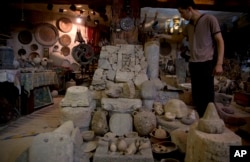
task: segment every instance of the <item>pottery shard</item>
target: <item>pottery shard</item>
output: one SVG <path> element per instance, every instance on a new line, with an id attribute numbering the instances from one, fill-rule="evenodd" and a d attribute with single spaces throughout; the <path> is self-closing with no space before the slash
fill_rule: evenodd
<path id="1" fill-rule="evenodd" d="M 92 100 L 92 96 L 87 87 L 81 86 L 74 86 L 67 88 L 66 94 L 64 98 L 61 100 L 60 105 L 62 107 L 85 107 L 90 106 L 90 104 Z"/>
<path id="2" fill-rule="evenodd" d="M 219 134 L 223 133 L 225 129 L 225 125 L 223 120 L 221 120 L 219 116 L 215 107 L 214 103 L 209 103 L 205 112 L 204 116 L 199 120 L 198 125 L 198 129 L 201 131 L 208 133 Z"/>

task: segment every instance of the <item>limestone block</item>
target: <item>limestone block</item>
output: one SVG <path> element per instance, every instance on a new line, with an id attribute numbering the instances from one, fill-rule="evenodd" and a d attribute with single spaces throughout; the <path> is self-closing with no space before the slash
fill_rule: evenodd
<path id="1" fill-rule="evenodd" d="M 141 89 L 141 87 L 142 83 L 148 80 L 148 75 L 147 77 L 146 73 L 141 73 L 137 75 L 136 75 L 133 80 L 134 80 L 134 85 L 135 83 L 136 88 Z"/>
<path id="2" fill-rule="evenodd" d="M 53 132 L 49 132 L 47 133 L 43 133 L 36 136 L 34 138 L 30 148 L 29 149 L 29 162 L 58 162 L 73 162 L 74 157 L 73 154 L 74 147 L 73 146 L 73 142 L 70 136 L 64 134 Z"/>
<path id="3" fill-rule="evenodd" d="M 98 62 L 98 68 L 109 70 L 107 69 L 111 69 L 111 66 L 108 60 L 106 59 L 99 59 Z"/>
<path id="4" fill-rule="evenodd" d="M 115 113 L 110 117 L 109 124 L 110 130 L 111 132 L 117 134 L 115 135 L 122 136 L 128 134 L 128 133 L 133 131 L 133 120 L 131 114 L 127 113 Z"/>
<path id="5" fill-rule="evenodd" d="M 115 79 L 116 72 L 113 70 L 109 70 L 108 69 L 107 74 L 106 76 L 108 80 L 114 81 Z"/>
<path id="6" fill-rule="evenodd" d="M 190 128 L 187 139 L 187 146 L 186 151 L 185 162 L 193 162 L 197 161 L 206 162 L 227 162 L 229 161 L 230 153 L 229 147 L 233 145 L 238 146 L 242 145 L 241 138 L 242 137 L 240 137 L 230 130 L 226 128 L 225 131 L 220 134 L 208 134 L 201 131 L 197 130 L 198 123 L 194 123 Z"/>
<path id="7" fill-rule="evenodd" d="M 157 78 L 158 78 L 159 74 L 159 59 L 160 51 L 159 53 L 160 47 L 159 42 L 157 41 L 150 41 L 145 43 L 145 55 L 147 59 L 148 65 L 147 73 L 150 79 Z"/>
<path id="8" fill-rule="evenodd" d="M 61 100 L 60 105 L 62 107 L 86 107 L 90 106 L 90 104 L 92 100 L 92 96 L 88 89 L 88 87 L 82 86 L 71 86 L 73 87 L 69 87 L 66 92 L 65 97 Z"/>
<path id="9" fill-rule="evenodd" d="M 181 127 L 183 128 L 179 128 L 174 130 L 170 132 L 171 140 L 173 142 L 177 145 L 180 151 L 180 152 L 184 153 L 186 152 L 187 142 L 187 138 L 189 130 L 189 127 Z"/>
<path id="10" fill-rule="evenodd" d="M 103 72 L 104 70 L 100 68 L 97 68 L 94 73 L 93 80 L 102 80 Z"/>
<path id="11" fill-rule="evenodd" d="M 133 79 L 134 77 L 134 72 L 121 71 L 117 71 L 116 74 L 115 81 L 118 82 L 126 82 Z"/>
<path id="12" fill-rule="evenodd" d="M 71 134 L 71 138 L 73 141 L 74 145 L 76 148 L 80 148 L 83 143 L 83 139 L 81 133 L 80 134 L 80 130 L 77 126 L 76 129 L 75 127 Z"/>
<path id="13" fill-rule="evenodd" d="M 102 50 L 105 50 L 109 52 L 110 53 L 115 53 L 121 48 L 118 46 L 107 45 L 107 46 L 102 47 Z"/>
<path id="14" fill-rule="evenodd" d="M 109 57 L 109 52 L 105 50 L 101 50 L 100 53 L 100 54 L 99 58 L 106 59 Z"/>
<path id="15" fill-rule="evenodd" d="M 82 128 L 89 127 L 90 125 L 91 119 L 91 115 L 94 110 L 96 106 L 96 102 L 94 100 L 90 103 L 92 104 L 88 107 L 87 108 L 83 107 L 76 108 L 68 107 L 61 108 L 61 121 L 64 122 L 70 120 L 72 120 L 76 128 L 77 127 Z"/>
<path id="16" fill-rule="evenodd" d="M 101 100 L 102 108 L 108 111 L 125 112 L 130 112 L 134 111 L 139 108 L 142 107 L 142 101 L 139 99 L 135 99 L 119 98 L 114 99 L 112 98 L 102 98 Z"/>

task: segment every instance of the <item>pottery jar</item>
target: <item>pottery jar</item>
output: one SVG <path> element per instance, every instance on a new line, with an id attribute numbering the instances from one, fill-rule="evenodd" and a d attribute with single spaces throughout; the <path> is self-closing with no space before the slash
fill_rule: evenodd
<path id="1" fill-rule="evenodd" d="M 151 111 L 149 110 L 145 110 L 139 109 L 141 110 L 134 111 L 133 114 L 134 122 L 133 120 L 134 126 L 139 135 L 142 136 L 148 135 L 153 130 L 157 127 L 156 126 L 157 123 L 155 114 Z"/>
<path id="2" fill-rule="evenodd" d="M 97 135 L 103 135 L 109 131 L 109 129 L 107 119 L 108 112 L 107 111 L 98 109 L 94 113 L 93 111 L 93 115 L 91 123 L 91 128 L 95 133 Z"/>
<path id="3" fill-rule="evenodd" d="M 156 138 L 161 138 L 162 139 L 167 137 L 167 134 L 165 130 L 160 127 L 162 126 L 158 126 L 158 128 L 154 130 L 154 134 Z"/>
<path id="4" fill-rule="evenodd" d="M 127 149 L 127 144 L 125 140 L 123 139 L 125 138 L 119 138 L 117 142 L 117 147 L 118 151 L 123 152 L 125 152 Z"/>

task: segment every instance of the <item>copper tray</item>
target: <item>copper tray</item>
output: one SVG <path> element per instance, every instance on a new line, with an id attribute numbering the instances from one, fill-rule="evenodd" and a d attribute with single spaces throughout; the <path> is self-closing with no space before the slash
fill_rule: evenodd
<path id="1" fill-rule="evenodd" d="M 61 52 L 64 56 L 68 56 L 70 53 L 70 48 L 65 46 L 64 46 L 61 48 Z"/>
<path id="2" fill-rule="evenodd" d="M 63 32 L 66 33 L 71 31 L 72 29 L 72 22 L 69 18 L 63 17 L 59 19 L 58 19 L 56 24 L 57 24 L 58 29 Z"/>
<path id="3" fill-rule="evenodd" d="M 19 32 L 18 36 L 18 40 L 23 44 L 29 44 L 32 40 L 32 33 L 30 31 L 26 30 L 23 30 Z"/>
<path id="4" fill-rule="evenodd" d="M 35 30 L 35 38 L 39 44 L 46 46 L 51 46 L 53 45 L 58 41 L 59 35 L 57 28 L 53 25 L 48 23 L 41 23 L 40 25 L 39 23 Z"/>
<path id="5" fill-rule="evenodd" d="M 67 46 L 70 45 L 71 41 L 71 37 L 67 34 L 63 34 L 59 39 L 59 43 L 63 46 Z"/>

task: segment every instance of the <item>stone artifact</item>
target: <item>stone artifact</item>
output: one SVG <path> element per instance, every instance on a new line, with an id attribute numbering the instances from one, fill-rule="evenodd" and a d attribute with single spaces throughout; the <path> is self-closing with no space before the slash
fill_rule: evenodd
<path id="1" fill-rule="evenodd" d="M 113 140 L 110 144 L 109 149 L 111 152 L 116 152 L 117 151 L 117 147 L 115 142 Z"/>
<path id="2" fill-rule="evenodd" d="M 91 128 L 95 133 L 97 135 L 103 135 L 108 132 L 109 129 L 107 119 L 108 112 L 104 110 L 98 109 L 95 111 L 94 112 L 91 123 Z"/>
<path id="3" fill-rule="evenodd" d="M 229 161 L 230 155 L 229 147 L 233 145 L 238 146 L 242 145 L 241 138 L 229 129 L 225 127 L 223 120 L 220 119 L 216 110 L 214 103 L 209 103 L 206 110 L 204 115 L 199 121 L 192 124 L 187 135 L 187 140 L 185 162 L 201 161 L 208 162 L 225 162 Z"/>
<path id="4" fill-rule="evenodd" d="M 125 152 L 126 151 L 128 146 L 127 145 L 126 140 L 125 142 L 124 138 L 120 137 L 117 142 L 117 147 L 118 151 L 123 152 Z"/>
<path id="5" fill-rule="evenodd" d="M 225 126 L 224 121 L 221 119 L 220 118 L 215 107 L 214 103 L 209 103 L 205 112 L 204 116 L 199 120 L 198 125 L 198 129 L 203 132 L 215 134 L 220 134 L 224 132 Z"/>
<path id="6" fill-rule="evenodd" d="M 134 126 L 136 130 L 140 136 L 144 136 L 147 135 L 155 129 L 156 127 L 157 121 L 156 123 L 156 118 L 155 114 L 151 111 L 147 110 L 143 110 L 142 108 L 137 111 L 135 111 L 133 112 L 134 122 Z"/>
<path id="7" fill-rule="evenodd" d="M 181 121 L 183 124 L 189 125 L 193 123 L 195 120 L 196 122 L 195 110 L 191 110 L 193 111 L 189 112 L 189 114 L 185 117 L 182 118 Z"/>
<path id="8" fill-rule="evenodd" d="M 167 137 L 167 134 L 165 130 L 161 128 L 163 127 L 159 126 L 157 127 L 159 128 L 154 129 L 154 135 L 157 139 L 158 138 L 162 139 Z"/>
<path id="9" fill-rule="evenodd" d="M 154 158 L 153 157 L 151 148 L 151 144 L 148 138 L 137 137 L 135 138 L 129 138 L 120 137 L 110 140 L 103 140 L 103 138 L 100 138 L 98 142 L 98 146 L 93 157 L 93 162 L 111 162 L 109 161 L 116 162 L 154 162 Z"/>
<path id="10" fill-rule="evenodd" d="M 167 121 L 174 121 L 176 117 L 176 114 L 175 114 L 171 112 L 165 112 L 164 116 Z"/>
<path id="11" fill-rule="evenodd" d="M 88 131 L 84 131 L 80 134 L 82 134 L 82 137 L 84 141 L 90 141 L 94 139 L 95 135 L 94 131 L 90 130 L 86 130 Z"/>
<path id="12" fill-rule="evenodd" d="M 154 102 L 153 107 L 154 105 L 154 110 L 157 115 L 162 115 L 164 113 L 163 106 L 161 102 Z"/>
<path id="13" fill-rule="evenodd" d="M 132 155 L 136 153 L 137 149 L 135 143 L 135 141 L 134 141 L 129 144 L 127 149 L 126 150 L 125 154 L 128 155 Z"/>
<path id="14" fill-rule="evenodd" d="M 158 78 L 159 74 L 159 61 L 160 49 L 160 45 L 158 41 L 148 41 L 150 42 L 146 42 L 144 46 L 145 50 L 145 55 L 148 61 L 148 66 L 147 73 L 150 79 Z"/>
<path id="15" fill-rule="evenodd" d="M 88 87 L 80 86 L 74 86 L 67 88 L 67 90 L 64 98 L 61 100 L 60 105 L 62 107 L 81 107 L 90 106 L 91 100 L 92 102 L 92 97 L 90 91 L 89 93 Z"/>
<path id="16" fill-rule="evenodd" d="M 172 99 L 168 100 L 166 104 L 164 106 L 164 112 L 170 112 L 176 115 L 176 118 L 181 118 L 188 115 L 188 110 L 187 106 L 182 100 L 178 99 Z"/>
<path id="17" fill-rule="evenodd" d="M 83 141 L 78 127 L 74 127 L 74 126 L 73 122 L 69 120 L 63 123 L 57 128 L 54 131 L 50 132 L 40 133 L 39 135 L 35 136 L 28 151 L 27 156 L 27 160 L 22 159 L 24 160 L 21 161 L 38 162 L 56 162 L 58 161 L 63 162 L 67 162 L 80 161 L 89 162 L 89 158 L 86 156 L 84 152 L 80 151 L 79 151 L 83 143 Z"/>
<path id="18" fill-rule="evenodd" d="M 153 104 L 159 91 L 164 88 L 164 83 L 158 78 L 154 78 L 156 79 L 153 79 L 143 82 L 141 86 L 141 97 L 143 102 L 143 106 L 146 108 L 150 109 L 151 111 L 153 108 Z"/>

